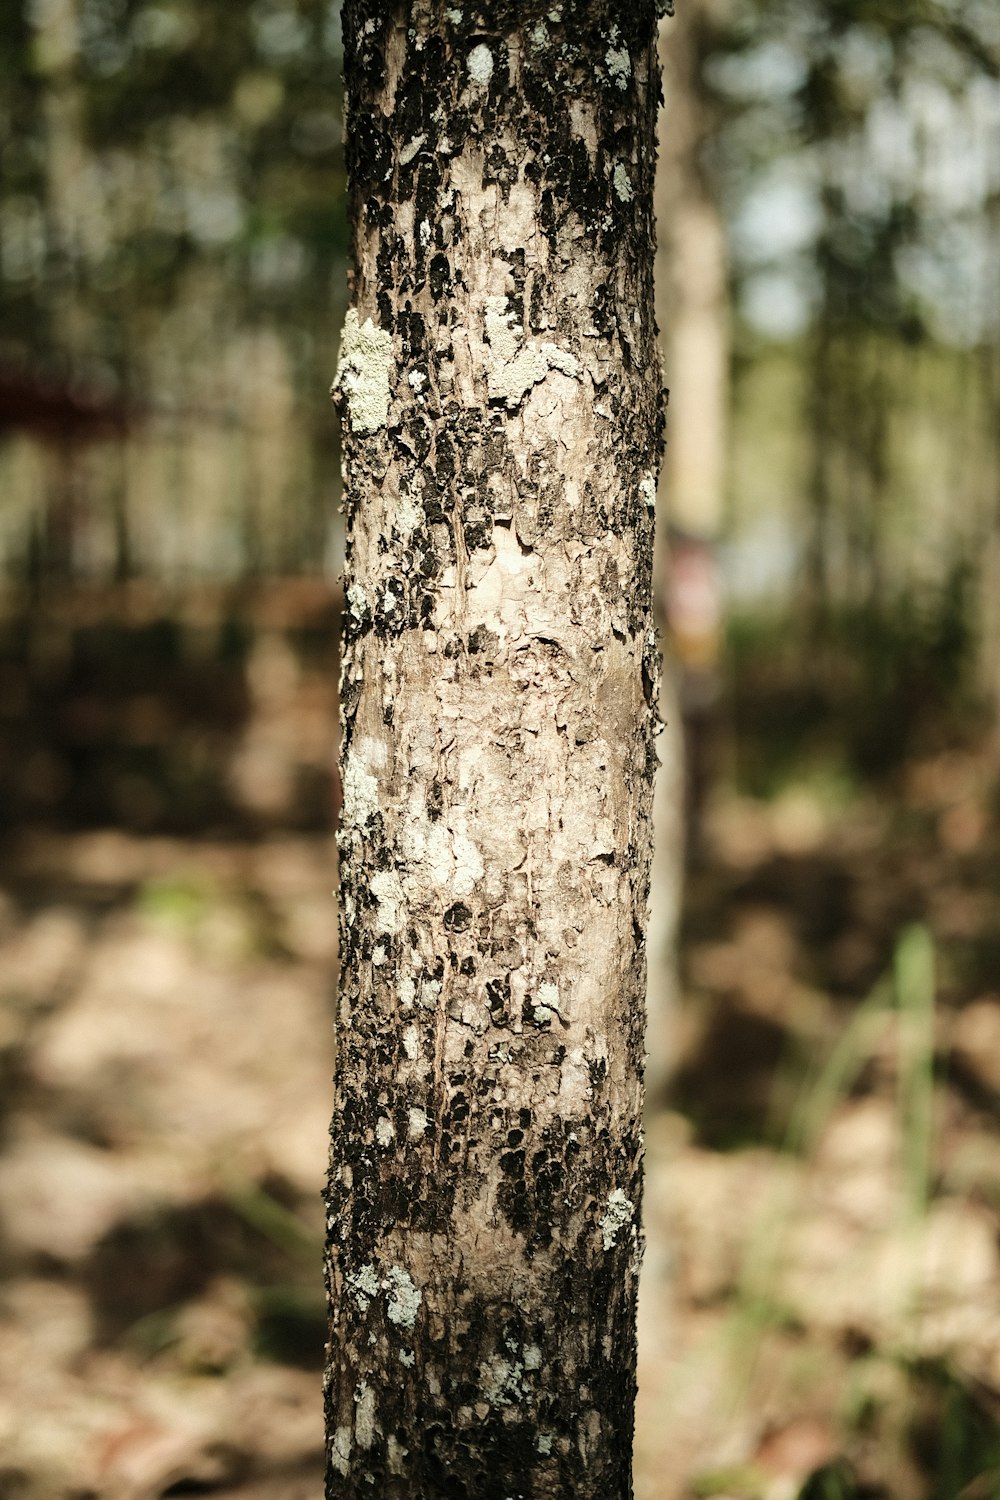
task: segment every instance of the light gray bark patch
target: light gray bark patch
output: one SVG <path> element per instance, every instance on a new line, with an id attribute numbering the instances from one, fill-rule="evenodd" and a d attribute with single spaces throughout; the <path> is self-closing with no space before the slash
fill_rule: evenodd
<path id="1" fill-rule="evenodd" d="M 486 297 L 485 332 L 490 351 L 486 372 L 489 398 L 503 400 L 509 408 L 515 408 L 530 388 L 544 379 L 552 368 L 573 378 L 580 378 L 580 366 L 574 355 L 549 342 L 525 345 L 523 329 L 514 313 L 507 311 L 507 299 L 503 296 Z"/>
<path id="2" fill-rule="evenodd" d="M 360 325 L 356 309 L 347 310 L 342 337 L 339 362 L 332 390 L 342 391 L 346 399 L 352 427 L 358 434 L 370 434 L 387 423 L 390 395 L 390 376 L 393 360 L 391 335 L 377 328 L 369 317 Z"/>

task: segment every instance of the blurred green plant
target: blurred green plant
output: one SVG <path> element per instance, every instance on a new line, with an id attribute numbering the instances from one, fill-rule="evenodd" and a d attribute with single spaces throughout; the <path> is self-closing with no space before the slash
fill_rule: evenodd
<path id="1" fill-rule="evenodd" d="M 179 873 L 147 882 L 138 892 L 136 903 L 137 910 L 146 918 L 189 936 L 195 932 L 204 920 L 218 896 L 218 892 L 208 877 L 201 872 L 185 874 Z"/>

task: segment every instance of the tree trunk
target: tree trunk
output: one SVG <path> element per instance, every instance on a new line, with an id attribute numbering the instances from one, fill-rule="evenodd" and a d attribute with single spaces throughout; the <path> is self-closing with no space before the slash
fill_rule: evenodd
<path id="1" fill-rule="evenodd" d="M 730 387 L 729 295 L 725 233 L 714 185 L 707 176 L 703 157 L 717 122 L 705 93 L 703 71 L 713 16 L 721 8 L 707 0 L 685 0 L 675 23 L 660 25 L 660 57 L 665 79 L 656 188 L 658 230 L 656 300 L 670 404 L 669 441 L 660 482 L 654 588 L 658 618 L 666 624 L 667 657 L 661 696 L 664 706 L 654 807 L 655 849 L 651 876 L 646 1087 L 649 1104 L 663 1103 L 672 1069 L 672 1032 L 678 992 L 677 939 L 683 900 L 686 841 L 696 855 L 701 843 L 701 813 L 710 778 L 721 674 L 722 594 L 716 551 L 723 522 Z"/>
<path id="2" fill-rule="evenodd" d="M 342 966 L 329 1202 L 331 1342 L 327 1375 L 328 1497 L 614 1500 L 630 1495 L 641 1164 L 641 1064 L 656 658 L 650 611 L 652 535 L 661 406 L 652 299 L 656 73 L 654 0 L 346 1 L 344 31 L 354 272 L 336 387 L 344 429 L 348 549 L 343 679 Z"/>

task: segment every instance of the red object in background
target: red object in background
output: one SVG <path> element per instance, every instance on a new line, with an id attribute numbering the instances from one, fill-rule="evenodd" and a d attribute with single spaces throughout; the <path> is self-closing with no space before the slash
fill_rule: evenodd
<path id="1" fill-rule="evenodd" d="M 666 617 L 676 659 L 684 672 L 717 672 L 721 651 L 724 611 L 724 586 L 721 570 L 712 544 L 695 539 L 681 538 L 672 541 L 667 564 Z"/>

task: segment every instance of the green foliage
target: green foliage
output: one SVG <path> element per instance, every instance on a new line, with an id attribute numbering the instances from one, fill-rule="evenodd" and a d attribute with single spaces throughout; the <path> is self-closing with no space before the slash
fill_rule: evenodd
<path id="1" fill-rule="evenodd" d="M 87 339 L 73 354 L 92 358 L 101 347 L 118 372 L 143 385 L 142 355 L 135 334 L 145 309 L 171 307 L 186 296 L 185 274 L 194 266 L 214 262 L 243 269 L 226 295 L 238 316 L 255 316 L 275 279 L 259 253 L 280 236 L 285 250 L 278 274 L 285 317 L 309 327 L 319 291 L 328 299 L 332 267 L 343 256 L 346 239 L 342 187 L 340 46 L 332 5 L 315 0 L 263 0 L 236 8 L 224 0 L 79 0 L 63 29 L 44 7 L 4 0 L 0 13 L 0 119 L 12 144 L 4 153 L 0 178 L 0 238 L 14 245 L 27 217 L 37 224 L 38 245 L 30 256 L 5 254 L 0 272 L 0 304 L 9 359 L 19 352 L 55 354 L 67 333 L 52 326 L 49 315 L 60 280 L 86 315 Z M 67 216 L 65 153 L 95 176 L 103 222 L 99 235 Z M 123 322 L 126 330 L 118 337 L 100 327 Z"/>
<path id="2" fill-rule="evenodd" d="M 149 919 L 164 926 L 187 933 L 193 933 L 201 925 L 211 908 L 215 893 L 210 884 L 202 877 L 177 874 L 144 884 L 138 895 L 137 906 L 140 913 Z"/>

